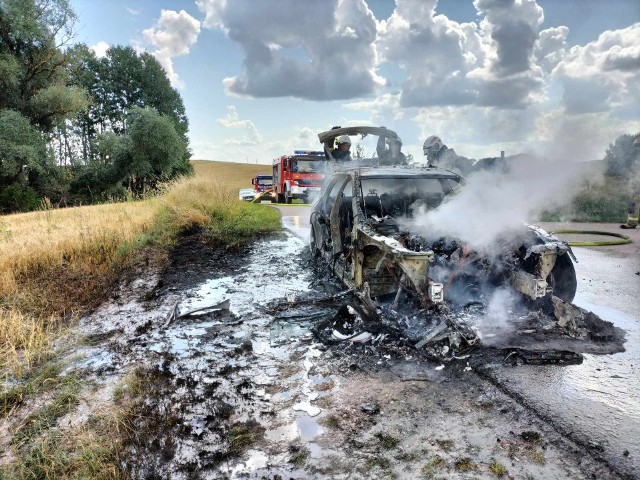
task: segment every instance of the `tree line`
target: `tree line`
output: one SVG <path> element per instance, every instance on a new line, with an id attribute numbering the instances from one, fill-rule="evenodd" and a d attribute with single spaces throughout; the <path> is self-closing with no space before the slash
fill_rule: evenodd
<path id="1" fill-rule="evenodd" d="M 38 209 L 43 202 L 66 206 L 139 197 L 156 190 L 166 181 L 192 172 L 187 134 L 188 122 L 181 96 L 172 86 L 163 68 L 151 54 L 123 46 L 112 47 L 100 59 L 84 44 L 71 45 L 75 15 L 67 0 L 0 0 L 0 213 Z"/>

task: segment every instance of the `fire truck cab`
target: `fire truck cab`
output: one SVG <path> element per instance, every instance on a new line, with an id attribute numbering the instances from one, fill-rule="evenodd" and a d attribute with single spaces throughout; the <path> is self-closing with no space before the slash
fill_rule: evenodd
<path id="1" fill-rule="evenodd" d="M 293 199 L 302 199 L 305 204 L 309 202 L 310 197 L 318 193 L 323 184 L 325 168 L 327 164 L 327 159 L 323 151 L 296 150 L 293 155 L 284 155 L 274 160 L 273 169 L 273 188 L 278 203 L 292 203 Z"/>
<path id="2" fill-rule="evenodd" d="M 270 175 L 257 174 L 252 180 L 251 182 L 253 186 L 254 194 L 255 198 L 259 196 L 266 191 L 271 190 L 273 186 L 273 177 Z"/>

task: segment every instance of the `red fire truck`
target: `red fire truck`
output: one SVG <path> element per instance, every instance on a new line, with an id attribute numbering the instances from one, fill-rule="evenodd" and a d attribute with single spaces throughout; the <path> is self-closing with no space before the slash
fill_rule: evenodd
<path id="1" fill-rule="evenodd" d="M 254 197 L 258 197 L 265 192 L 272 189 L 273 185 L 273 177 L 270 175 L 259 174 L 252 178 L 252 183 L 254 191 Z M 258 201 L 262 199 L 267 200 L 275 200 L 275 194 L 269 196 L 263 195 L 264 198 L 259 198 Z"/>
<path id="2" fill-rule="evenodd" d="M 303 199 L 304 203 L 308 203 L 309 199 L 320 190 L 324 180 L 324 172 L 327 160 L 323 151 L 296 150 L 293 155 L 284 155 L 274 160 L 273 169 L 273 189 L 278 203 L 292 203 L 292 199 Z"/>

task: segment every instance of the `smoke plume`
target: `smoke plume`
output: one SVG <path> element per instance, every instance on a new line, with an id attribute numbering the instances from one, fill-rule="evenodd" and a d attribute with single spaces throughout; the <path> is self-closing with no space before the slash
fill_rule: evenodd
<path id="1" fill-rule="evenodd" d="M 472 174 L 459 193 L 451 196 L 437 209 L 414 212 L 413 218 L 404 220 L 401 225 L 408 230 L 430 239 L 435 239 L 445 236 L 454 237 L 469 244 L 474 249 L 488 251 L 497 239 L 509 232 L 520 227 L 523 221 L 535 221 L 535 215 L 545 209 L 567 203 L 578 189 L 582 176 L 586 174 L 586 167 L 576 163 L 562 164 L 529 159 L 512 162 L 507 172 L 479 171 Z"/>

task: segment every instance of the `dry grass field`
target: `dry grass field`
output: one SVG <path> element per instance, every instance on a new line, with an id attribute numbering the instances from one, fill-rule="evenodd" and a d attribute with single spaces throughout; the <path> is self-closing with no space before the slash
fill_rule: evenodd
<path id="1" fill-rule="evenodd" d="M 227 186 L 233 189 L 252 188 L 251 179 L 257 174 L 263 174 L 270 175 L 273 168 L 269 165 L 261 165 L 241 163 L 221 162 L 216 162 L 200 160 L 194 160 L 192 163 L 196 171 L 197 176 L 212 179 L 219 184 Z"/>

